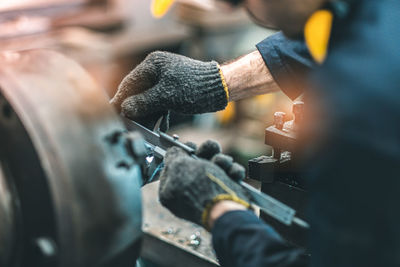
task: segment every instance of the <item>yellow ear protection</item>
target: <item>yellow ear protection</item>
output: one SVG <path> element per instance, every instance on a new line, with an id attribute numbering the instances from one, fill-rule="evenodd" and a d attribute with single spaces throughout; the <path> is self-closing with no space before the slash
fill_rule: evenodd
<path id="1" fill-rule="evenodd" d="M 174 2 L 174 0 L 153 0 L 152 3 L 151 7 L 151 11 L 154 17 L 159 18 L 160 18 L 166 14 Z"/>
<path id="2" fill-rule="evenodd" d="M 304 38 L 310 53 L 313 58 L 317 63 L 322 64 L 324 61 L 327 55 L 333 22 L 335 17 L 343 17 L 347 14 L 349 9 L 347 1 L 336 1 L 330 3 L 322 9 L 315 12 L 310 16 L 305 25 L 304 32 Z"/>
<path id="3" fill-rule="evenodd" d="M 304 30 L 304 38 L 311 55 L 315 61 L 321 64 L 323 63 L 327 55 L 333 21 L 335 16 L 344 16 L 348 10 L 348 6 L 346 1 L 335 1 L 329 3 L 323 8 L 313 13 L 306 22 Z M 174 2 L 176 0 L 152 0 L 151 10 L 154 17 L 160 18 L 166 14 Z M 242 0 L 224 0 L 234 5 L 238 5 L 244 1 Z"/>
<path id="4" fill-rule="evenodd" d="M 304 30 L 304 37 L 308 48 L 311 55 L 315 61 L 321 64 L 326 58 L 333 20 L 333 13 L 329 10 L 323 9 L 325 10 L 319 10 L 312 14 L 306 23 Z"/>
<path id="5" fill-rule="evenodd" d="M 172 5 L 175 1 L 176 0 L 152 0 L 151 11 L 154 17 L 159 18 L 163 17 L 168 11 Z M 235 6 L 236 6 L 243 2 L 243 0 L 223 0 Z"/>

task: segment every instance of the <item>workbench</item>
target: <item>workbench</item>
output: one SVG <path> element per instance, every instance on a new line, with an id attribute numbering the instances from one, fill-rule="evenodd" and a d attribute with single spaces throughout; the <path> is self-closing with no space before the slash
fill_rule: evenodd
<path id="1" fill-rule="evenodd" d="M 212 248 L 210 233 L 203 228 L 193 223 L 178 218 L 161 205 L 158 199 L 158 190 L 159 182 L 155 182 L 142 187 L 143 209 L 143 227 L 144 235 L 141 253 L 142 258 L 156 264 L 167 267 L 171 266 L 176 267 L 211 267 L 220 266 L 217 262 L 215 254 Z"/>

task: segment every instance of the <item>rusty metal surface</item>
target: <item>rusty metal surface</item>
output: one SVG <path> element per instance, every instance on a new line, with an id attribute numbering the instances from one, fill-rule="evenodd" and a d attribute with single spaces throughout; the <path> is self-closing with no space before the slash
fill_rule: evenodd
<path id="1" fill-rule="evenodd" d="M 206 267 L 219 266 L 216 259 L 215 253 L 212 248 L 210 233 L 200 226 L 176 217 L 160 204 L 158 200 L 158 188 L 159 182 L 154 182 L 143 187 L 142 191 L 143 197 L 143 226 L 144 236 L 141 257 L 148 259 L 157 264 L 167 267 Z"/>
<path id="2" fill-rule="evenodd" d="M 118 117 L 108 104 L 106 96 L 82 68 L 62 55 L 47 51 L 37 50 L 17 53 L 7 52 L 0 55 L 0 97 L 2 105 L 0 111 L 0 158 L 2 166 L 8 168 L 7 179 L 13 179 L 17 193 L 13 197 L 20 202 L 23 224 L 22 230 L 24 237 L 18 245 L 23 248 L 21 253 L 16 257 L 22 260 L 10 266 L 36 267 L 43 266 L 77 267 L 82 266 L 131 266 L 134 261 L 141 235 L 141 199 L 140 188 L 141 180 L 139 167 L 121 168 L 117 159 L 121 160 L 120 154 L 107 137 L 116 131 L 125 130 Z M 0 224 L 0 234 L 10 228 L 6 224 Z M 126 261 L 120 260 L 113 264 L 113 258 L 126 257 Z M 0 200 L 3 206 L 8 205 L 3 196 Z"/>

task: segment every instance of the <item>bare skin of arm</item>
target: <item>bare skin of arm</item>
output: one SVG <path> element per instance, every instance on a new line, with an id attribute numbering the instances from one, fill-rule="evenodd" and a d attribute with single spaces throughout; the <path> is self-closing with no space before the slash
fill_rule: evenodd
<path id="1" fill-rule="evenodd" d="M 242 210 L 246 210 L 246 207 L 238 203 L 232 201 L 226 200 L 222 200 L 224 201 L 217 202 L 212 208 L 210 212 L 209 221 L 208 219 L 208 224 L 210 227 L 210 229 L 212 229 L 216 220 L 226 213 L 230 211 Z"/>
<path id="2" fill-rule="evenodd" d="M 229 101 L 235 101 L 254 96 L 275 92 L 280 90 L 278 85 L 276 84 L 261 55 L 258 51 L 254 51 L 231 62 L 226 63 L 220 67 L 227 84 L 229 92 Z M 213 206 L 210 212 L 210 215 L 208 223 L 211 229 L 213 227 L 216 220 L 229 211 L 242 210 L 246 210 L 246 207 L 233 201 L 220 201 Z"/>
<path id="3" fill-rule="evenodd" d="M 226 63 L 221 66 L 221 70 L 223 74 L 227 84 L 229 92 L 229 101 L 234 101 L 258 95 L 279 91 L 279 87 L 274 80 L 261 55 L 258 51 L 254 51 L 231 62 Z"/>

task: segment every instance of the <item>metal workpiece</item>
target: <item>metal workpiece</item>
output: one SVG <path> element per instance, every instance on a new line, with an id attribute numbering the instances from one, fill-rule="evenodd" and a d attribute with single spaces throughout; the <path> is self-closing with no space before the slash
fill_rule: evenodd
<path id="1" fill-rule="evenodd" d="M 139 252 L 139 244 L 142 236 L 141 195 L 140 189 L 142 182 L 140 167 L 130 153 L 137 153 L 135 138 L 125 140 L 125 146 L 110 139 L 113 134 L 125 131 L 124 126 L 115 112 L 108 103 L 107 97 L 82 68 L 72 61 L 57 53 L 40 50 L 20 52 L 8 52 L 0 54 L 0 163 L 0 261 L 8 261 L 7 267 L 73 267 L 112 266 L 120 267 L 131 266 Z M 6 249 L 13 247 L 12 254 Z M 18 228 L 13 230 L 10 223 Z"/>

